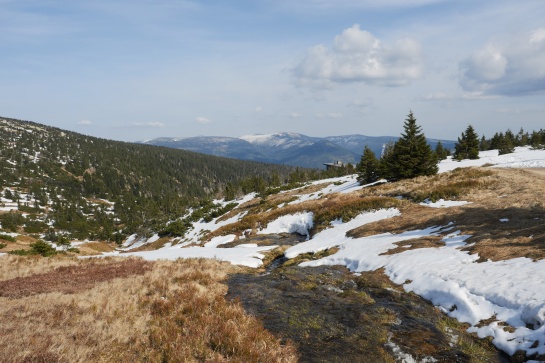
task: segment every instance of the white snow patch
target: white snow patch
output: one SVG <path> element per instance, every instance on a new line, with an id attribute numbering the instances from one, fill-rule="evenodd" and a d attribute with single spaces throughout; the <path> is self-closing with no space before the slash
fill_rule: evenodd
<path id="1" fill-rule="evenodd" d="M 435 202 L 431 202 L 430 200 L 427 200 L 422 203 L 420 203 L 420 205 L 429 207 L 434 208 L 446 208 L 459 206 L 467 204 L 470 204 L 470 202 L 464 201 L 445 201 L 443 198 Z"/>
<path id="2" fill-rule="evenodd" d="M 204 234 L 208 232 L 212 232 L 218 229 L 223 226 L 239 221 L 247 212 L 242 213 L 238 214 L 233 217 L 223 221 L 218 221 L 218 218 L 215 219 L 209 222 L 205 222 L 202 220 L 198 222 L 193 223 L 193 229 L 186 233 L 185 238 L 186 242 L 196 243 L 200 243 L 200 239 Z"/>
<path id="3" fill-rule="evenodd" d="M 393 354 L 398 362 L 405 363 L 433 363 L 438 361 L 434 358 L 428 356 L 421 359 L 423 360 L 417 360 L 411 355 L 405 352 L 396 344 L 391 340 L 393 334 L 389 333 L 387 342 L 385 346 L 391 349 Z"/>
<path id="4" fill-rule="evenodd" d="M 224 244 L 229 243 L 235 240 L 236 236 L 234 235 L 229 235 L 225 236 L 221 236 L 215 237 L 209 242 L 207 242 L 204 246 L 208 248 L 214 248 L 220 245 Z"/>
<path id="5" fill-rule="evenodd" d="M 175 260 L 179 258 L 205 258 L 216 259 L 229 262 L 236 265 L 241 265 L 256 268 L 262 265 L 262 260 L 264 256 L 261 252 L 270 251 L 278 246 L 267 246 L 263 247 L 247 246 L 240 248 L 226 248 L 204 247 L 197 246 L 193 247 L 181 248 L 179 244 L 162 248 L 154 251 L 134 252 L 119 254 L 119 252 L 104 254 L 102 256 L 112 255 L 123 256 L 136 256 L 141 257 L 147 260 Z"/>
<path id="6" fill-rule="evenodd" d="M 297 233 L 301 235 L 305 235 L 309 238 L 309 231 L 313 226 L 313 220 L 314 214 L 311 212 L 307 212 L 305 213 L 297 213 L 293 215 L 288 215 L 282 216 L 275 220 L 268 223 L 267 227 L 262 230 L 257 233 L 259 234 L 291 233 Z"/>
<path id="7" fill-rule="evenodd" d="M 334 227 L 325 230 L 316 235 L 312 240 L 293 246 L 286 250 L 285 255 L 288 258 L 293 258 L 303 253 L 313 252 L 314 253 L 328 249 L 336 246 L 341 247 L 346 243 L 347 239 L 345 235 L 348 231 L 359 226 L 384 219 L 390 218 L 401 214 L 398 209 L 385 209 L 374 212 L 361 214 L 347 223 L 342 223 L 342 221 L 338 220 L 331 222 L 331 226 Z"/>

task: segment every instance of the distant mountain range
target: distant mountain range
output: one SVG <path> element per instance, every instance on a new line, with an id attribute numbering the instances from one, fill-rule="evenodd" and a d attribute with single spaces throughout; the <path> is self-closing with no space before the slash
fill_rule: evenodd
<path id="1" fill-rule="evenodd" d="M 139 142 L 145 144 L 188 150 L 200 153 L 238 159 L 313 168 L 322 168 L 324 163 L 331 163 L 339 160 L 348 163 L 356 164 L 359 160 L 365 145 L 369 146 L 375 153 L 379 157 L 385 144 L 396 141 L 399 137 L 389 136 L 376 136 L 354 135 L 319 137 L 313 137 L 297 133 L 282 132 L 268 135 L 246 135 L 238 138 L 232 137 L 221 137 L 203 136 L 183 138 L 175 138 L 163 137 Z M 454 147 L 455 141 L 447 140 L 428 139 L 428 142 L 434 149 L 438 141 L 442 142 L 444 147 L 450 149 Z"/>

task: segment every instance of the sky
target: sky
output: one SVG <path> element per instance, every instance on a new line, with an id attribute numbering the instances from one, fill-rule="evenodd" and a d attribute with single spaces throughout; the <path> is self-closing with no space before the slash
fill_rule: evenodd
<path id="1" fill-rule="evenodd" d="M 0 0 L 0 116 L 32 121 L 93 136 L 126 141 L 145 140 L 158 137 L 226 136 L 296 132 L 312 136 L 332 136 L 354 134 L 377 136 L 400 135 L 406 115 L 412 110 L 427 137 L 455 140 L 470 123 L 479 135 L 491 136 L 498 131 L 538 130 L 545 127 L 545 7 L 542 0 L 210 0 L 203 1 L 183 0 Z"/>

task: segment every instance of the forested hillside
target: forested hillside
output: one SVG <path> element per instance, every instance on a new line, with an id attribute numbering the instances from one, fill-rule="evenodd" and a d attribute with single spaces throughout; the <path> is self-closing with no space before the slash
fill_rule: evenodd
<path id="1" fill-rule="evenodd" d="M 120 142 L 86 136 L 30 122 L 0 117 L 0 191 L 3 198 L 0 206 L 6 213 L 0 214 L 1 229 L 14 230 L 23 226 L 28 233 L 54 233 L 60 230 L 69 232 L 71 238 L 85 238 L 92 237 L 108 240 L 121 238 L 120 231 L 124 234 L 140 232 L 145 234 L 148 229 L 158 230 L 169 220 L 177 218 L 185 213 L 186 207 L 223 194 L 228 183 L 231 194 L 254 188 L 254 184 L 265 185 L 273 178 L 278 183 L 286 180 L 295 169 L 290 167 L 243 161 L 203 155 L 181 150 Z M 26 218 L 14 211 L 29 213 Z M 12 201 L 12 209 L 5 205 Z"/>

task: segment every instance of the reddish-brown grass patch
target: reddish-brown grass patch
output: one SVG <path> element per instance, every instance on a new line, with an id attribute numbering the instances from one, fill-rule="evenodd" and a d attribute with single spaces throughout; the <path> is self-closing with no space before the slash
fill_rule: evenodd
<path id="1" fill-rule="evenodd" d="M 151 263 L 138 259 L 126 259 L 128 260 L 104 264 L 89 264 L 81 266 L 63 266 L 49 272 L 23 277 L 19 277 L 4 281 L 0 281 L 0 297 L 20 298 L 26 296 L 44 293 L 59 292 L 66 294 L 71 294 L 91 288 L 97 284 L 116 278 L 125 278 L 135 275 L 140 275 L 151 269 Z"/>
<path id="2" fill-rule="evenodd" d="M 1 259 L 13 272 L 0 268 L 1 276 L 14 276 L 1 282 L 0 310 L 1 362 L 193 362 L 197 361 L 234 362 L 266 361 L 275 362 L 294 362 L 298 358 L 292 345 L 284 345 L 264 329 L 256 319 L 246 314 L 239 303 L 224 300 L 227 288 L 222 282 L 230 271 L 241 271 L 232 265 L 211 260 L 187 260 L 148 262 L 136 259 L 109 258 L 103 259 L 47 258 L 6 256 Z"/>

